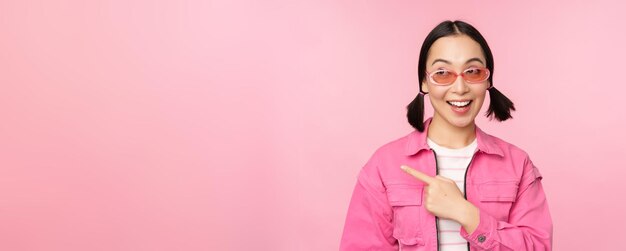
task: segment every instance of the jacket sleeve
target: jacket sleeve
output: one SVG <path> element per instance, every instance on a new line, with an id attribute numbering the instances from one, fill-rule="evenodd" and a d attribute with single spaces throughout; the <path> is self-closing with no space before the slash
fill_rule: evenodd
<path id="1" fill-rule="evenodd" d="M 553 225 L 548 205 L 541 181 L 543 177 L 527 155 L 524 161 L 524 172 L 521 179 L 518 192 L 517 197 L 510 210 L 508 221 L 500 221 L 483 211 L 480 211 L 480 221 L 478 227 L 469 235 L 462 226 L 460 230 L 462 237 L 475 246 L 484 250 L 513 250 L 517 251 L 530 250 L 552 250 Z"/>
<path id="2" fill-rule="evenodd" d="M 397 241 L 392 235 L 393 230 L 392 219 L 392 210 L 387 198 L 384 186 L 378 173 L 378 164 L 374 155 L 359 172 L 356 184 L 353 191 L 344 225 L 343 233 L 340 243 L 339 251 L 374 250 L 386 251 L 391 250 L 397 251 L 399 247 Z"/>

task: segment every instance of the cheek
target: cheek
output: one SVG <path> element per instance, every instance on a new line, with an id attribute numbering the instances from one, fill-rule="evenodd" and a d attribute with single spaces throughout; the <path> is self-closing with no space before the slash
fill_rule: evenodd
<path id="1" fill-rule="evenodd" d="M 484 104 L 485 98 L 485 94 L 484 91 L 482 94 L 478 93 L 475 97 L 475 98 L 474 102 L 476 106 L 480 107 Z"/>
<path id="2" fill-rule="evenodd" d="M 433 102 L 445 102 L 445 99 L 446 93 L 444 90 L 440 90 L 437 88 L 431 88 L 429 95 L 432 103 Z"/>
<path id="3" fill-rule="evenodd" d="M 445 101 L 445 95 L 442 93 L 431 92 L 429 93 L 430 97 L 430 101 L 433 108 L 440 109 L 447 104 Z"/>

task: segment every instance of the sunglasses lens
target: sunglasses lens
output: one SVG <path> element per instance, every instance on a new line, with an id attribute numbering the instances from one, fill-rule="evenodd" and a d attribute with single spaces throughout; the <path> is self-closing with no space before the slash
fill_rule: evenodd
<path id="1" fill-rule="evenodd" d="M 441 84 L 448 84 L 452 83 L 456 79 L 456 75 L 454 73 L 447 71 L 443 70 L 439 70 L 441 71 L 434 72 L 432 76 L 432 78 L 436 83 Z"/>
<path id="2" fill-rule="evenodd" d="M 464 74 L 466 80 L 472 82 L 480 82 L 484 81 L 489 77 L 489 73 L 488 69 L 484 68 L 473 68 L 465 71 Z"/>

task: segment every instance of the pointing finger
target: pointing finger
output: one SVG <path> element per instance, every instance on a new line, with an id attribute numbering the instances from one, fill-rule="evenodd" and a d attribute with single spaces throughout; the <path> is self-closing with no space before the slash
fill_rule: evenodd
<path id="1" fill-rule="evenodd" d="M 435 178 L 428 175 L 424 173 L 414 169 L 410 167 L 405 165 L 401 165 L 401 169 L 410 174 L 416 178 L 424 182 L 429 185 L 433 182 Z"/>

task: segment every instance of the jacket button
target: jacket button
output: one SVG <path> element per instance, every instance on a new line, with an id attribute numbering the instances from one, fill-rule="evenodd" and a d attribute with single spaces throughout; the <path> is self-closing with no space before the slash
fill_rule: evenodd
<path id="1" fill-rule="evenodd" d="M 478 236 L 478 242 L 482 242 L 481 243 L 485 241 L 486 237 L 485 236 L 481 234 L 481 235 Z"/>

